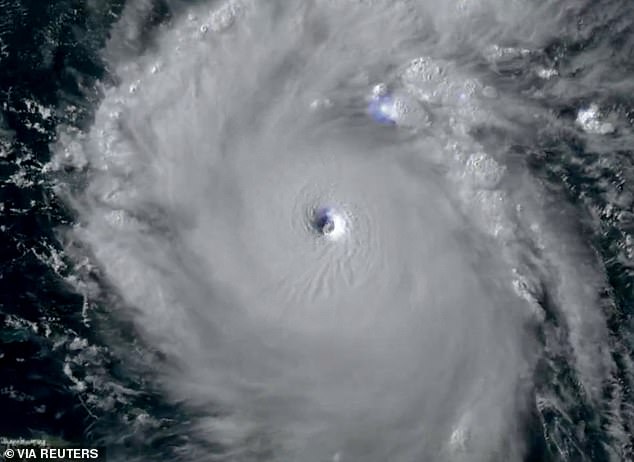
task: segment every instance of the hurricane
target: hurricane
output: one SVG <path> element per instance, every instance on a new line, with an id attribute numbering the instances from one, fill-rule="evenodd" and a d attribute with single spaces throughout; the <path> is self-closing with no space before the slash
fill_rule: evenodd
<path id="1" fill-rule="evenodd" d="M 67 291 L 79 295 L 78 328 L 64 333 L 63 375 L 88 420 L 82 437 L 111 448 L 113 460 L 254 461 L 304 462 L 393 461 L 628 461 L 632 455 L 634 411 L 632 396 L 632 115 L 632 7 L 626 2 L 458 0 L 240 0 L 187 2 L 126 1 L 105 15 L 101 41 L 90 48 L 99 73 L 73 68 L 64 72 L 77 82 L 77 96 L 62 96 L 52 105 L 48 158 L 37 164 L 37 175 L 68 218 L 52 224 L 52 243 L 41 258 Z M 50 117 L 41 106 L 29 102 L 30 114 Z"/>

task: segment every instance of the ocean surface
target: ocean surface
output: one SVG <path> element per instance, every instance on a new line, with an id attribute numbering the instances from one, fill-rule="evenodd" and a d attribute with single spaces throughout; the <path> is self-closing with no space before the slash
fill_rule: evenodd
<path id="1" fill-rule="evenodd" d="M 55 444 L 107 447 L 110 461 L 418 462 L 423 461 L 633 461 L 634 451 L 634 3 L 626 0 L 394 0 L 64 1 L 0 0 L 0 438 L 43 439 Z"/>

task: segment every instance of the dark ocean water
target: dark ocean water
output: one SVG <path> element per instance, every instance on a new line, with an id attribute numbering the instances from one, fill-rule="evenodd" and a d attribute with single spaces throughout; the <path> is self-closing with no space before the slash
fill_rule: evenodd
<path id="1" fill-rule="evenodd" d="M 45 439 L 60 443 L 96 445 L 107 441 L 112 448 L 126 447 L 126 454 L 170 456 L 170 447 L 178 447 L 178 441 L 171 442 L 171 426 L 183 427 L 186 417 L 176 408 L 163 404 L 159 394 L 148 380 L 114 354 L 95 333 L 95 325 L 99 323 L 98 309 L 71 288 L 70 282 L 80 270 L 58 255 L 61 249 L 58 231 L 72 224 L 72 215 L 56 197 L 42 172 L 42 167 L 50 158 L 49 144 L 54 140 L 56 123 L 64 122 L 82 126 L 90 117 L 90 109 L 99 96 L 94 85 L 106 72 L 97 53 L 104 45 L 111 25 L 122 9 L 121 2 L 26 2 L 7 1 L 0 4 L 0 41 L 2 45 L 2 59 L 0 63 L 0 86 L 2 94 L 2 144 L 0 200 L 2 204 L 0 298 L 2 328 L 0 405 L 6 418 L 0 423 L 0 434 L 5 438 Z M 136 416 L 147 413 L 157 420 L 148 434 L 133 425 Z M 117 335 L 126 348 L 134 348 L 134 335 L 126 326 L 117 326 Z M 107 412 L 94 412 L 95 400 L 111 401 Z M 64 116 L 62 108 L 70 105 L 78 107 L 71 120 Z M 37 112 L 35 105 L 57 108 L 45 116 Z M 84 380 L 87 385 L 77 389 L 77 380 Z M 124 435 L 111 442 L 110 434 Z"/>
<path id="2" fill-rule="evenodd" d="M 130 320 L 111 316 L 112 307 L 125 305 L 95 262 L 75 256 L 89 253 L 80 242 L 70 241 L 64 231 L 75 226 L 76 216 L 59 198 L 46 168 L 59 125 L 87 128 L 106 84 L 114 79 L 100 53 L 124 7 L 123 1 L 54 1 L 0 0 L 0 373 L 0 436 L 45 439 L 85 445 L 108 445 L 115 460 L 201 460 L 199 455 L 221 451 L 210 442 L 198 441 L 188 430 L 201 410 L 166 399 L 155 377 L 170 362 L 161 352 L 141 343 Z M 611 356 L 618 370 L 601 392 L 608 402 L 618 393 L 623 437 L 611 434 L 609 406 L 591 406 L 573 367 L 567 359 L 566 339 L 560 332 L 563 322 L 551 294 L 544 288 L 539 301 L 547 316 L 535 333 L 545 349 L 534 378 L 535 390 L 561 397 L 567 408 L 533 406 L 530 417 L 528 461 L 632 460 L 634 391 L 631 365 L 634 358 L 634 135 L 634 5 L 628 1 L 588 2 L 569 17 L 571 28 L 537 53 L 510 57 L 485 70 L 498 91 L 519 94 L 532 91 L 540 84 L 529 68 L 536 65 L 553 67 L 568 80 L 559 88 L 546 89 L 542 104 L 550 110 L 559 127 L 535 132 L 532 141 L 513 143 L 513 155 L 537 177 L 552 196 L 548 206 L 561 211 L 562 220 L 572 217 L 578 234 L 595 251 L 605 271 L 607 282 L 600 297 L 610 333 Z M 616 120 L 614 131 L 600 139 L 571 129 L 580 108 L 594 103 Z M 151 43 L 152 34 L 180 13 L 184 5 L 155 2 L 142 19 L 142 36 L 136 43 L 140 48 Z M 574 86 L 577 73 L 597 73 L 596 87 Z M 498 135 L 483 127 L 479 135 L 484 145 Z M 592 49 L 612 51 L 609 55 L 592 53 Z M 70 168 L 55 178 L 74 175 Z M 615 85 L 599 85 L 611 78 Z M 624 441 L 617 449 L 611 441 Z M 587 61 L 592 58 L 600 72 Z"/>

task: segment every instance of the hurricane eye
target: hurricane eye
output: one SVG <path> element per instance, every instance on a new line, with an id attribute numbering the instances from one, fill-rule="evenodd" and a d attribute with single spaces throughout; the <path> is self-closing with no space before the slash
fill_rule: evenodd
<path id="1" fill-rule="evenodd" d="M 312 226 L 315 231 L 326 237 L 333 238 L 340 236 L 345 232 L 345 219 L 338 211 L 330 207 L 321 207 L 314 210 L 312 216 Z"/>

